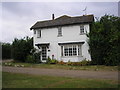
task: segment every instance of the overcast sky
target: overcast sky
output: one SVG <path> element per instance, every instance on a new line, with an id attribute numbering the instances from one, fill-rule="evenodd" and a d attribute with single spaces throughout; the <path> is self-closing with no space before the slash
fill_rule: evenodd
<path id="1" fill-rule="evenodd" d="M 116 2 L 55 2 L 57 3 L 53 2 L 3 2 L 0 4 L 0 8 L 2 8 L 2 31 L 1 29 L 2 38 L 0 38 L 0 41 L 5 42 L 11 42 L 15 39 L 13 38 L 22 38 L 26 36 L 28 36 L 32 37 L 32 31 L 30 31 L 30 27 L 38 21 L 41 21 L 51 19 L 51 16 L 54 12 L 56 18 L 62 15 L 76 16 L 80 16 L 86 13 L 82 11 L 85 9 L 86 5 L 87 7 L 87 14 L 94 14 L 95 17 L 100 17 L 106 14 L 114 15 L 117 16 L 118 14 L 118 3 Z"/>

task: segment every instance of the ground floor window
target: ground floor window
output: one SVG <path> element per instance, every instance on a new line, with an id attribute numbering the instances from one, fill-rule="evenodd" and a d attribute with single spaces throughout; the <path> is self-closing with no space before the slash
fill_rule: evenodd
<path id="1" fill-rule="evenodd" d="M 63 45 L 65 46 L 61 46 L 61 56 L 78 56 L 82 55 L 81 45 Z"/>

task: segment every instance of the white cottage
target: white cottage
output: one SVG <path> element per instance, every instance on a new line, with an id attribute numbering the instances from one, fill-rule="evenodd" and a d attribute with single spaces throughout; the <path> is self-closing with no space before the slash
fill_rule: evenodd
<path id="1" fill-rule="evenodd" d="M 38 51 L 41 51 L 40 59 L 42 62 L 46 62 L 46 60 L 48 57 L 48 56 L 52 59 L 57 59 L 55 60 L 61 61 L 61 60 L 65 62 L 71 61 L 72 62 L 78 62 L 85 59 L 87 60 L 91 60 L 91 57 L 89 51 L 88 53 L 89 47 L 87 42 L 88 38 L 86 35 L 86 33 L 89 33 L 91 24 L 94 20 L 94 16 L 92 15 L 86 15 L 74 17 L 72 17 L 65 15 L 58 18 L 54 19 L 54 13 L 52 19 L 53 20 L 40 21 L 34 24 L 30 29 L 33 30 L 34 46 L 36 48 L 40 50 Z"/>

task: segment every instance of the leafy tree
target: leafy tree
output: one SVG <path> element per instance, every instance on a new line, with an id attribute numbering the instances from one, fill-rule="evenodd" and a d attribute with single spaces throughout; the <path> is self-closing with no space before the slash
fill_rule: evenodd
<path id="1" fill-rule="evenodd" d="M 91 31 L 90 32 L 88 36 L 89 38 L 89 42 L 88 42 L 90 47 L 90 51 L 92 59 L 93 64 L 108 65 L 118 65 L 120 62 L 119 57 L 120 59 L 120 51 L 119 53 L 120 47 L 119 43 L 120 39 L 120 18 L 118 17 L 106 15 L 102 17 L 101 17 L 100 21 L 94 22 L 92 25 Z"/>
<path id="2" fill-rule="evenodd" d="M 30 50 L 33 49 L 33 38 L 25 37 L 27 38 L 20 39 L 20 40 L 16 38 L 14 40 L 12 44 L 12 48 L 13 58 L 14 60 L 18 60 L 24 62 L 25 62 L 26 59 L 29 54 L 30 56 Z"/>

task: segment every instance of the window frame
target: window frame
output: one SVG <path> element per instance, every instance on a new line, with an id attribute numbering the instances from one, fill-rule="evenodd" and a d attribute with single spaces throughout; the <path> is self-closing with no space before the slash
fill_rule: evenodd
<path id="1" fill-rule="evenodd" d="M 75 45 L 74 44 L 72 50 L 73 48 L 73 55 L 77 55 L 77 46 Z"/>
<path id="2" fill-rule="evenodd" d="M 36 34 L 36 30 L 34 30 L 34 34 Z"/>
<path id="3" fill-rule="evenodd" d="M 80 25 L 80 32 L 81 36 L 83 34 L 85 34 L 85 29 L 84 25 Z"/>
<path id="4" fill-rule="evenodd" d="M 61 56 L 67 57 L 78 56 L 82 56 L 82 45 L 78 44 L 80 45 L 62 45 L 61 48 Z"/>
<path id="5" fill-rule="evenodd" d="M 77 47 L 78 51 L 78 56 L 82 56 L 82 45 L 78 45 L 78 49 Z"/>
<path id="6" fill-rule="evenodd" d="M 37 31 L 37 38 L 41 38 L 41 30 L 39 28 Z"/>
<path id="7" fill-rule="evenodd" d="M 62 35 L 62 27 L 58 27 L 58 35 L 56 36 L 61 37 Z"/>

